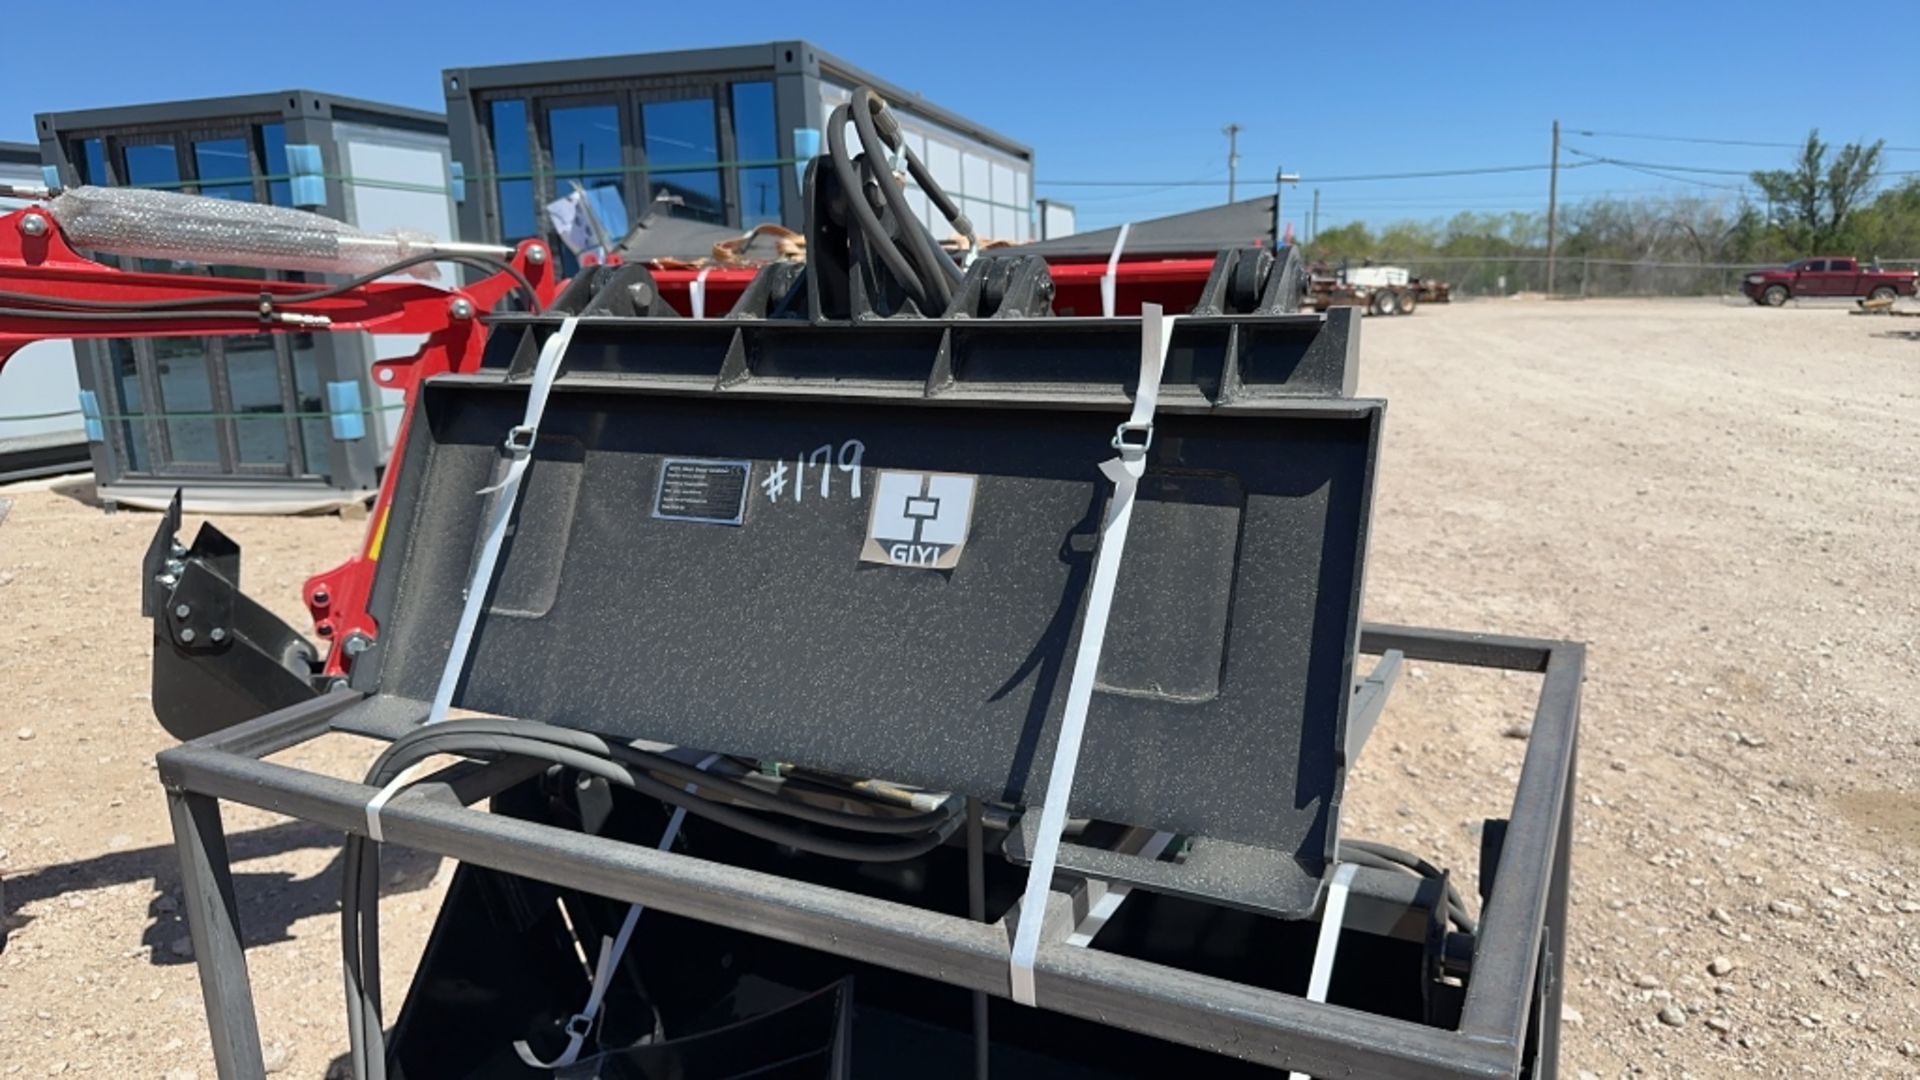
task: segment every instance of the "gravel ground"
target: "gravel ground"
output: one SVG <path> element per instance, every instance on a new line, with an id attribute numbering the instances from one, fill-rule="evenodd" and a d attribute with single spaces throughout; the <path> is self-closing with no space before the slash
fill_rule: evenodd
<path id="1" fill-rule="evenodd" d="M 1919 697 L 1920 345 L 1889 320 L 1853 319 L 1835 308 L 1767 310 L 1711 302 L 1466 303 L 1364 324 L 1363 390 L 1392 400 L 1367 589 L 1370 619 L 1580 639 L 1592 644 L 1585 697 L 1563 1067 L 1569 1076 L 1920 1075 L 1920 729 L 1911 703 Z M 150 718 L 136 569 L 155 517 L 100 513 L 73 484 L 0 491 L 15 503 L 0 527 L 0 611 L 16 640 L 0 657 L 0 687 L 12 708 L 0 735 L 0 855 L 14 940 L 0 959 L 0 1075 L 213 1076 L 153 756 L 167 741 Z M 1433 855 L 1473 885 L 1479 819 L 1503 815 L 1524 750 L 1536 679 L 1413 664 L 1352 777 L 1349 830 Z M 318 1078 L 342 1050 L 333 836 L 237 808 L 227 815 L 270 1068 Z M 331 518 L 223 520 L 246 550 L 247 589 L 300 626 L 299 582 L 352 552 L 365 525 Z M 389 861 L 387 984 L 404 986 L 448 871 L 418 857 Z M 370 746 L 342 738 L 299 751 L 299 762 L 349 775 L 370 759 Z"/>

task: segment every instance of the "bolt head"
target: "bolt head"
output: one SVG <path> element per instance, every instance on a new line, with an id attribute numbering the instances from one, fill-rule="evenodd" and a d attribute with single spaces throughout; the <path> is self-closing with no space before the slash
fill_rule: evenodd
<path id="1" fill-rule="evenodd" d="M 209 635 L 209 639 L 213 642 L 217 643 L 225 640 L 227 633 L 223 628 L 216 627 L 210 630 Z"/>
<path id="2" fill-rule="evenodd" d="M 450 312 L 453 318 L 464 320 L 472 317 L 474 308 L 470 301 L 463 299 L 455 299 L 450 306 Z"/>
<path id="3" fill-rule="evenodd" d="M 30 237 L 38 237 L 46 234 L 50 228 L 47 219 L 39 214 L 29 214 L 22 218 L 20 225 L 21 232 Z"/>
<path id="4" fill-rule="evenodd" d="M 185 619 L 191 615 L 191 607 L 187 604 L 183 603 L 176 606 L 174 613 L 177 618 Z"/>
<path id="5" fill-rule="evenodd" d="M 196 639 L 196 633 L 191 627 L 181 628 L 178 634 L 179 640 L 185 643 L 190 643 Z"/>
<path id="6" fill-rule="evenodd" d="M 183 573 L 185 566 L 184 561 L 179 559 L 172 559 L 167 562 L 166 567 L 167 572 L 172 575 L 177 576 Z"/>
<path id="7" fill-rule="evenodd" d="M 533 265 L 541 265 L 547 260 L 547 252 L 544 247 L 536 245 L 528 249 L 526 257 L 529 263 Z"/>
<path id="8" fill-rule="evenodd" d="M 629 285 L 628 292 L 633 303 L 637 306 L 644 307 L 651 303 L 653 296 L 652 286 L 647 282 L 641 281 Z"/>
<path id="9" fill-rule="evenodd" d="M 357 656 L 365 652 L 372 644 L 371 640 L 364 635 L 356 633 L 349 636 L 344 643 L 344 650 L 348 656 Z"/>

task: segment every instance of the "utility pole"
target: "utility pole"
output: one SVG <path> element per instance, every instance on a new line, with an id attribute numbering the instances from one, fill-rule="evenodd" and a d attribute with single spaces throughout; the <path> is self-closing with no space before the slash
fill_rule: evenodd
<path id="1" fill-rule="evenodd" d="M 1320 210 L 1320 189 L 1316 187 L 1313 192 L 1313 203 L 1309 228 L 1309 244 L 1317 240 L 1319 214 Z"/>
<path id="2" fill-rule="evenodd" d="M 1229 138 L 1229 156 L 1228 160 L 1229 170 L 1229 203 L 1236 200 L 1236 192 L 1237 168 L 1240 158 L 1237 149 L 1237 135 L 1243 130 L 1242 126 L 1236 123 L 1231 123 L 1223 129 L 1223 133 Z"/>
<path id="3" fill-rule="evenodd" d="M 1550 171 L 1550 186 L 1547 219 L 1546 293 L 1550 298 L 1554 292 L 1556 263 L 1557 187 L 1560 145 L 1560 123 L 1556 118 L 1552 127 L 1552 151 Z"/>

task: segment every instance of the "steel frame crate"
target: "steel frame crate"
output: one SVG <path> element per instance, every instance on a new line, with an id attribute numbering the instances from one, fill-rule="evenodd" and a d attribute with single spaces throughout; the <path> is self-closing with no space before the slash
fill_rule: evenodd
<path id="1" fill-rule="evenodd" d="M 1529 743 L 1474 954 L 1461 1023 L 1454 1032 L 1388 1019 L 1065 944 L 1064 928 L 1044 943 L 1035 968 L 1043 1007 L 1233 1056 L 1320 1076 L 1360 1075 L 1428 1080 L 1556 1075 L 1583 645 L 1406 627 L 1368 626 L 1360 642 L 1364 653 L 1401 652 L 1408 660 L 1541 674 L 1542 682 Z M 386 840 L 404 847 L 835 953 L 1007 997 L 1009 927 L 929 914 L 820 887 L 474 810 L 469 805 L 527 778 L 526 765 L 456 765 L 388 806 L 383 815 Z M 220 802 L 250 806 L 365 836 L 370 787 L 263 760 L 332 732 L 372 733 L 343 719 L 365 696 L 345 689 L 161 753 L 159 764 L 185 874 L 186 906 L 220 1077 L 251 1080 L 265 1075 Z M 1355 884 L 1353 921 L 1364 921 L 1367 896 L 1389 915 L 1407 895 L 1399 877 L 1363 870 Z M 1063 915 L 1087 897 L 1055 891 L 1048 917 Z"/>

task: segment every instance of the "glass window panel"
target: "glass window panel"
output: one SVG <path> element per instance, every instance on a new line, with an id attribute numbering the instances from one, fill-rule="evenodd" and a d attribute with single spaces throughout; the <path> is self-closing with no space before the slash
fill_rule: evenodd
<path id="1" fill-rule="evenodd" d="M 194 160 L 199 180 L 199 194 L 208 197 L 249 202 L 253 201 L 252 168 L 246 141 L 241 137 L 197 141 L 193 145 Z"/>
<path id="2" fill-rule="evenodd" d="M 737 158 L 743 162 L 777 162 L 780 157 L 772 83 L 766 82 L 743 82 L 732 85 L 732 102 Z M 653 154 L 653 129 L 649 124 L 649 157 Z M 704 102 L 685 102 L 680 104 L 704 105 Z M 647 106 L 650 116 L 657 106 Z"/>
<path id="3" fill-rule="evenodd" d="M 326 475 L 330 472 L 331 424 L 323 415 L 327 408 L 318 370 L 314 337 L 310 332 L 288 335 L 291 348 L 297 411 L 303 414 L 299 423 L 307 468 L 309 474 Z"/>
<path id="4" fill-rule="evenodd" d="M 655 196 L 665 193 L 682 201 L 673 211 L 673 216 L 717 223 L 725 222 L 719 171 L 695 170 L 688 167 L 719 161 L 714 105 L 710 98 L 683 101 L 646 103 L 643 107 L 644 143 L 647 163 Z"/>
<path id="5" fill-rule="evenodd" d="M 781 174 L 779 168 L 741 169 L 739 175 L 742 227 L 748 229 L 763 223 L 779 224 L 782 220 L 781 205 Z"/>
<path id="6" fill-rule="evenodd" d="M 289 457 L 285 412 L 280 383 L 280 364 L 273 338 L 267 334 L 225 339 L 225 357 L 232 409 L 236 416 L 235 430 L 238 461 L 247 464 L 287 464 Z"/>
<path id="7" fill-rule="evenodd" d="M 176 149 L 172 144 L 150 144 L 125 146 L 126 181 L 129 185 L 162 188 L 170 190 L 178 188 L 181 176 Z"/>
<path id="8" fill-rule="evenodd" d="M 986 159 L 972 154 L 963 154 L 963 181 L 961 189 L 966 195 L 981 199 L 993 199 L 989 178 L 989 164 Z M 982 219 L 975 217 L 976 223 Z"/>
<path id="9" fill-rule="evenodd" d="M 937 184 L 951 196 L 957 198 L 962 194 L 960 156 L 958 149 L 929 136 L 925 161 Z"/>
<path id="10" fill-rule="evenodd" d="M 494 101 L 491 106 L 492 135 L 500 217 L 503 241 L 511 243 L 536 234 L 535 191 L 527 129 L 527 105 L 522 99 Z"/>
<path id="11" fill-rule="evenodd" d="M 556 193 L 560 196 L 571 191 L 570 180 L 576 180 L 589 189 L 607 184 L 619 185 L 622 155 L 618 107 L 609 104 L 552 109 L 549 114 L 551 153 L 557 178 Z"/>
<path id="12" fill-rule="evenodd" d="M 152 339 L 172 462 L 216 463 L 220 460 L 215 420 L 211 416 L 213 401 L 207 361 L 207 342 L 202 339 Z"/>
<path id="13" fill-rule="evenodd" d="M 261 124 L 260 131 L 261 151 L 263 166 L 269 177 L 279 177 L 268 181 L 269 198 L 271 203 L 278 206 L 291 206 L 290 168 L 287 159 L 285 125 L 278 123 Z"/>
<path id="14" fill-rule="evenodd" d="M 1028 210 L 1031 205 L 1029 198 L 1029 183 L 1030 177 L 1027 170 L 1023 168 L 1015 171 L 1015 192 L 1014 203 L 1023 212 Z"/>
<path id="15" fill-rule="evenodd" d="M 77 150 L 73 156 L 80 169 L 82 182 L 89 185 L 106 186 L 111 182 L 107 167 L 103 140 L 99 138 L 90 138 L 79 141 Z"/>
<path id="16" fill-rule="evenodd" d="M 745 162 L 775 162 L 781 159 L 772 84 L 765 82 L 733 83 L 732 99 L 736 159 Z M 779 166 L 738 169 L 738 181 L 742 228 L 749 228 L 762 223 L 781 223 L 781 170 Z"/>
<path id="17" fill-rule="evenodd" d="M 992 233 L 991 205 L 983 199 L 965 198 L 957 200 L 963 211 L 973 224 L 975 231 L 983 240 L 995 238 Z"/>
<path id="18" fill-rule="evenodd" d="M 124 147 L 125 169 L 125 181 L 128 185 L 150 187 L 166 190 L 178 190 L 181 177 L 177 153 L 173 143 L 161 144 L 131 145 Z M 137 259 L 137 269 L 149 272 L 165 272 L 179 268 L 169 260 Z"/>
<path id="19" fill-rule="evenodd" d="M 230 138 L 198 141 L 193 144 L 194 160 L 199 179 L 199 193 L 204 196 L 251 203 L 254 199 L 253 172 L 245 138 Z M 215 276 L 264 280 L 268 275 L 267 271 L 257 268 L 221 267 L 212 271 Z"/>
<path id="20" fill-rule="evenodd" d="M 928 199 L 924 192 L 917 188 L 909 186 L 906 190 L 906 199 L 915 219 L 926 224 L 936 238 L 944 236 L 937 222 L 939 218 L 938 210 L 932 210 Z"/>
<path id="21" fill-rule="evenodd" d="M 128 419 L 120 420 L 121 436 L 126 446 L 128 472 L 151 472 L 151 466 L 146 419 L 133 419 L 142 416 L 144 400 L 133 343 L 128 340 L 115 339 L 106 342 L 117 391 L 117 414 Z"/>
<path id="22" fill-rule="evenodd" d="M 1012 207 L 1019 205 L 1014 187 L 1013 169 L 995 161 L 991 166 L 992 189 L 990 197 L 994 202 Z"/>
<path id="23" fill-rule="evenodd" d="M 982 239 L 1006 240 L 1010 241 L 1017 239 L 1015 232 L 1015 212 L 1007 207 L 995 204 L 992 208 L 992 228 Z"/>

